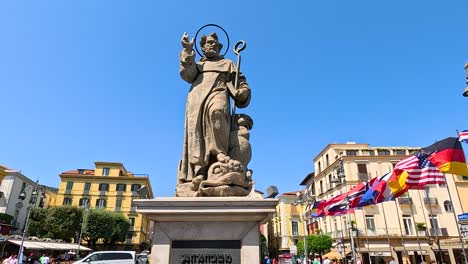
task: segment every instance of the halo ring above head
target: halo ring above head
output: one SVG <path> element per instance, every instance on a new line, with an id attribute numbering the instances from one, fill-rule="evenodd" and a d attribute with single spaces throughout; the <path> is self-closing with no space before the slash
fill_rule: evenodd
<path id="1" fill-rule="evenodd" d="M 203 57 L 203 56 L 199 51 L 198 47 L 197 46 L 198 42 L 197 39 L 198 35 L 202 29 L 206 28 L 207 27 L 216 27 L 220 29 L 225 33 L 227 40 L 227 46 L 225 51 L 223 55 L 224 56 L 226 55 L 229 49 L 230 43 L 229 35 L 227 33 L 225 29 L 218 25 L 214 24 L 207 24 L 198 29 L 198 30 L 195 35 L 194 39 L 195 43 L 195 49 L 199 56 Z"/>

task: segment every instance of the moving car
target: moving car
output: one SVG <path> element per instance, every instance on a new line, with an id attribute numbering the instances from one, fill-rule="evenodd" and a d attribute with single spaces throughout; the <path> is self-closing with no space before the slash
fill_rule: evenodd
<path id="1" fill-rule="evenodd" d="M 81 260 L 73 263 L 74 264 L 82 264 L 86 263 L 99 264 L 133 264 L 137 263 L 136 260 L 136 251 L 98 251 L 93 253 L 92 253 L 87 256 Z"/>

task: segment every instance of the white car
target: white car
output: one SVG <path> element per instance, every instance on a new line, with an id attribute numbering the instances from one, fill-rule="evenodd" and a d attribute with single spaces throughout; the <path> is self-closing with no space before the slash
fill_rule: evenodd
<path id="1" fill-rule="evenodd" d="M 135 251 L 98 251 L 93 253 L 92 253 L 87 256 L 81 260 L 73 263 L 74 264 L 90 263 L 95 264 L 136 264 L 136 255 Z"/>

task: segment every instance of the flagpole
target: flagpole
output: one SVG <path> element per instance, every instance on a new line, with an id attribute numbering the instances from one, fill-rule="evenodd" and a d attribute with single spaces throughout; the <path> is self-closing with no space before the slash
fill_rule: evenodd
<path id="1" fill-rule="evenodd" d="M 424 259 L 422 255 L 422 251 L 419 235 L 417 231 L 418 230 L 414 230 L 416 231 L 417 240 L 419 249 L 420 259 L 421 257 L 421 262 L 424 262 Z M 410 209 L 412 217 L 413 222 L 416 223 L 414 215 L 413 207 L 413 203 L 411 198 L 408 194 L 408 196 L 411 200 Z"/>
<path id="2" fill-rule="evenodd" d="M 459 236 L 459 237 L 462 247 L 465 263 L 468 263 L 467 255 L 466 254 L 465 247 L 462 235 L 460 231 L 460 227 L 458 221 L 455 211 L 455 208 L 452 199 L 450 190 L 448 185 L 447 178 L 445 175 L 445 173 L 443 173 L 446 180 L 446 187 L 449 197 L 449 199 L 452 205 L 452 211 Z"/>
<path id="3" fill-rule="evenodd" d="M 443 259 L 442 252 L 440 244 L 440 241 L 438 233 L 439 230 L 435 230 L 435 235 L 438 248 L 439 258 L 440 263 L 443 263 Z M 425 186 L 427 186 L 426 190 L 427 196 L 427 198 L 430 198 L 430 188 L 432 188 L 428 185 Z M 432 218 L 434 216 L 432 208 L 432 204 L 429 204 L 429 210 Z M 429 220 L 432 227 L 432 222 L 430 218 Z M 437 259 L 437 255 L 436 253 L 436 257 Z"/>
<path id="4" fill-rule="evenodd" d="M 425 215 L 424 208 L 425 208 L 423 203 L 423 199 L 421 195 L 421 191 L 419 188 L 418 193 L 420 200 L 420 202 L 423 214 L 424 222 L 426 226 L 426 236 L 429 238 L 427 231 L 428 223 L 426 217 L 426 213 Z M 415 224 L 416 226 L 416 223 Z"/>
<path id="5" fill-rule="evenodd" d="M 368 255 L 369 263 L 372 264 L 372 262 L 370 254 L 370 247 L 368 238 L 367 225 L 365 216 L 364 212 L 362 212 L 364 221 L 364 226 L 366 239 L 367 247 L 367 251 Z"/>
<path id="6" fill-rule="evenodd" d="M 340 216 L 341 233 L 341 242 L 344 248 L 343 247 L 343 252 L 345 257 L 344 260 L 346 264 L 347 264 L 346 253 L 344 241 L 344 237 L 343 232 L 344 231 L 343 226 L 343 219 L 341 215 Z"/>
<path id="7" fill-rule="evenodd" d="M 400 218 L 399 205 L 395 199 L 394 201 L 397 212 L 398 217 L 398 221 L 400 233 L 401 242 L 404 250 L 405 255 L 407 259 L 409 258 L 408 251 L 407 253 L 406 247 L 404 243 L 402 230 L 401 225 Z M 404 264 L 405 260 L 404 262 L 402 257 L 402 261 Z"/>
<path id="8" fill-rule="evenodd" d="M 390 251 L 390 254 L 392 254 L 392 248 L 390 243 L 390 239 L 388 229 L 386 217 L 386 215 L 383 203 L 381 203 L 383 214 L 385 226 L 386 234 L 389 247 Z"/>

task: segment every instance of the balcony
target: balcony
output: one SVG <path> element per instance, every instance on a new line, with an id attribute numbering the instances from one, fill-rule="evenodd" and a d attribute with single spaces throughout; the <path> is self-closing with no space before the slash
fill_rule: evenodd
<path id="1" fill-rule="evenodd" d="M 424 204 L 427 205 L 433 206 L 433 205 L 437 206 L 438 204 L 438 199 L 436 198 L 430 198 L 426 197 L 425 199 L 424 197 Z"/>
<path id="2" fill-rule="evenodd" d="M 117 191 L 117 195 L 119 196 L 123 196 L 124 195 L 124 191 Z"/>
<path id="3" fill-rule="evenodd" d="M 99 193 L 99 195 L 104 196 L 108 193 L 107 192 L 106 190 L 100 190 Z"/>
<path id="4" fill-rule="evenodd" d="M 115 212 L 120 212 L 122 210 L 121 207 L 116 207 L 115 210 Z"/>
<path id="5" fill-rule="evenodd" d="M 72 190 L 70 189 L 66 189 L 64 194 L 71 194 L 72 192 Z"/>
<path id="6" fill-rule="evenodd" d="M 83 195 L 89 195 L 90 191 L 88 190 L 83 190 Z"/>
<path id="7" fill-rule="evenodd" d="M 412 198 L 408 197 L 400 197 L 402 198 L 398 198 L 398 203 L 401 205 L 412 205 L 413 203 Z"/>
<path id="8" fill-rule="evenodd" d="M 131 206 L 130 208 L 130 212 L 136 212 L 136 206 Z"/>
<path id="9" fill-rule="evenodd" d="M 433 236 L 449 236 L 447 228 L 436 228 L 438 229 L 431 228 L 430 231 L 430 235 Z"/>

